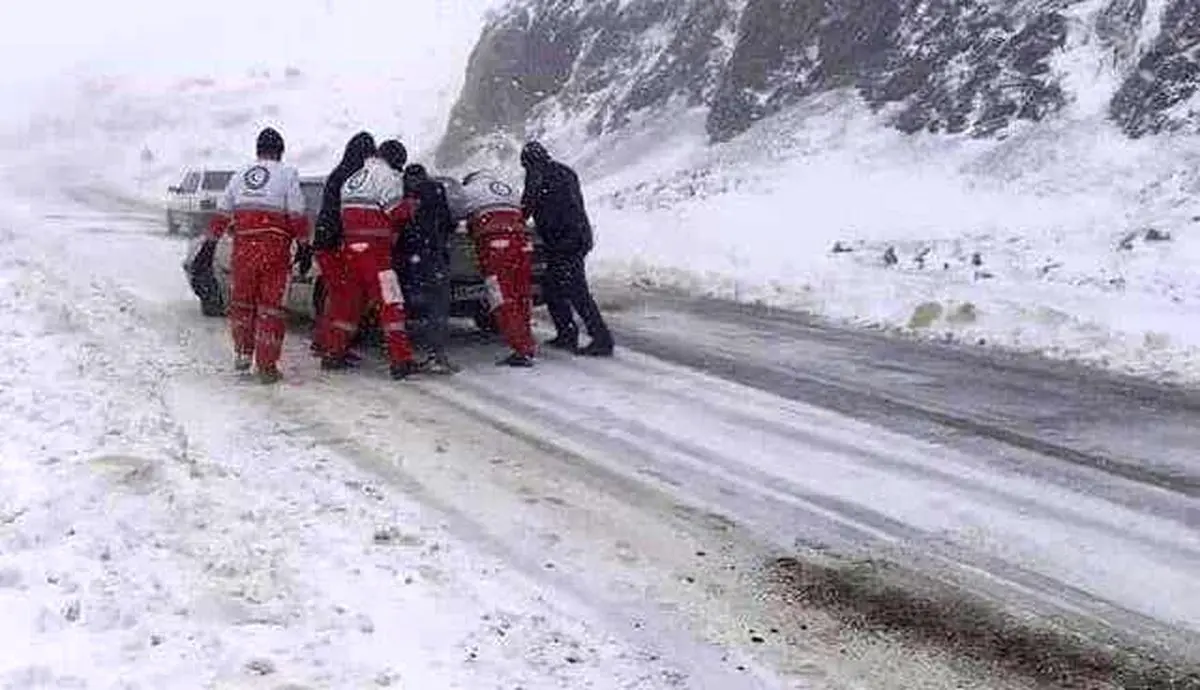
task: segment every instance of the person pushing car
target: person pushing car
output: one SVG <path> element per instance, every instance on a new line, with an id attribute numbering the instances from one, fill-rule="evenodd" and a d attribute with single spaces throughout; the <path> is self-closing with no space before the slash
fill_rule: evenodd
<path id="1" fill-rule="evenodd" d="M 456 215 L 467 220 L 469 233 L 475 244 L 480 270 L 487 287 L 489 308 L 496 316 L 497 327 L 513 352 L 496 364 L 517 367 L 531 367 L 536 353 L 536 344 L 532 332 L 532 260 L 534 248 L 526 230 L 520 202 L 512 186 L 483 171 L 476 171 L 465 177 L 457 201 Z"/>
<path id="2" fill-rule="evenodd" d="M 614 350 L 613 338 L 590 291 L 585 272 L 585 258 L 593 248 L 594 238 L 576 173 L 568 166 L 553 159 L 541 143 L 534 141 L 525 144 L 520 155 L 520 161 L 526 172 L 523 196 L 521 202 L 525 218 L 532 218 L 542 239 L 546 264 L 546 275 L 543 284 L 545 301 L 557 332 L 548 345 L 589 356 L 612 357 Z M 578 328 L 573 317 L 576 312 L 583 321 L 592 340 L 583 350 L 578 347 Z"/>
<path id="3" fill-rule="evenodd" d="M 397 247 L 395 260 L 405 298 L 413 342 L 428 354 L 420 364 L 421 371 L 439 374 L 454 374 L 460 369 L 450 361 L 447 353 L 451 299 L 449 241 L 455 228 L 443 185 L 430 177 L 423 166 L 413 163 L 404 168 L 403 179 L 405 194 L 417 200 L 417 210 L 412 221 L 405 230 Z"/>
<path id="4" fill-rule="evenodd" d="M 217 240 L 227 231 L 233 233 L 231 298 L 228 313 L 235 354 L 235 370 L 248 373 L 254 363 L 262 383 L 274 383 L 282 379 L 278 366 L 285 333 L 283 302 L 290 275 L 293 240 L 306 249 L 309 225 L 305 210 L 305 203 L 296 169 L 281 162 L 285 147 L 283 137 L 274 128 L 265 128 L 258 135 L 256 145 L 257 160 L 239 171 L 229 182 L 218 202 L 217 211 L 210 223 L 209 232 Z"/>
<path id="5" fill-rule="evenodd" d="M 346 282 L 340 298 L 331 305 L 328 353 L 322 359 L 322 369 L 340 369 L 348 366 L 346 355 L 351 337 L 356 331 L 368 303 L 379 304 L 379 321 L 384 334 L 392 379 L 407 379 L 416 369 L 411 344 L 406 331 L 404 301 L 397 275 L 392 266 L 392 250 L 399 233 L 412 218 L 418 205 L 415 199 L 405 197 L 401 175 L 376 153 L 367 157 L 362 168 L 348 178 L 341 189 L 341 218 L 343 229 L 343 258 L 346 269 Z"/>
<path id="6" fill-rule="evenodd" d="M 349 177 L 362 168 L 367 157 L 373 155 L 376 149 L 374 138 L 367 132 L 359 132 L 348 141 L 341 160 L 326 178 L 314 235 L 313 248 L 324 289 L 324 300 L 315 319 L 312 348 L 315 355 L 324 356 L 330 351 L 330 316 L 332 305 L 346 299 L 343 293 L 347 282 L 346 269 L 343 253 L 343 229 L 341 215 L 341 188 Z"/>

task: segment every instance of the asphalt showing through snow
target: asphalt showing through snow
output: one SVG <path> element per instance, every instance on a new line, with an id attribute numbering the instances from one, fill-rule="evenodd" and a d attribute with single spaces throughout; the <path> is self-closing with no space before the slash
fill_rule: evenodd
<path id="1" fill-rule="evenodd" d="M 802 401 L 880 425 L 945 441 L 957 434 L 980 437 L 1191 498 L 1200 497 L 1200 393 L 1039 358 L 909 340 L 828 326 L 797 313 L 713 300 L 699 300 L 658 292 L 642 291 L 609 299 L 620 306 L 611 316 L 625 347 L 792 400 Z M 1191 505 L 1175 514 L 1192 527 L 1200 527 L 1200 506 Z"/>
<path id="2" fill-rule="evenodd" d="M 1200 520 L 1200 393 L 1033 357 L 907 340 L 888 335 L 835 328 L 796 313 L 655 292 L 622 290 L 605 296 L 611 323 L 622 345 L 631 350 L 794 401 L 822 408 L 962 452 L 1000 476 L 1033 479 L 1179 525 L 1195 534 Z M 937 571 L 939 555 L 986 574 L 985 579 L 1008 583 L 1001 596 L 1011 609 L 1026 605 L 1056 617 L 1085 611 L 1101 628 L 1075 627 L 1072 632 L 1134 645 L 1173 637 L 1170 654 L 1189 667 L 1180 687 L 1200 687 L 1195 665 L 1200 659 L 1200 645 L 1195 632 L 1173 631 L 1157 622 L 1053 578 L 1046 578 L 1005 561 L 953 549 L 940 554 L 924 543 L 925 554 L 906 556 L 904 565 Z M 928 537 L 846 505 L 825 504 L 835 514 L 854 515 L 915 546 Z M 1125 676 L 1126 682 L 1147 682 L 1178 677 L 1160 668 L 1147 674 Z M 1195 562 L 1196 554 L 1190 548 L 1175 554 L 1185 562 Z M 864 592 L 851 588 L 861 604 Z M 962 601 L 946 606 L 963 609 Z"/>

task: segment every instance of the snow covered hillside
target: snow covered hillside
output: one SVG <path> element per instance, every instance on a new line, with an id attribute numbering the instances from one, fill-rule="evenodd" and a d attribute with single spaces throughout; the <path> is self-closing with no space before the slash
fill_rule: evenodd
<path id="1" fill-rule="evenodd" d="M 1064 356 L 1119 370 L 1191 383 L 1200 382 L 1200 274 L 1199 177 L 1194 140 L 1184 136 L 1129 140 L 1104 120 L 1062 121 L 1027 127 L 1001 142 L 907 136 L 885 127 L 846 93 L 834 93 L 757 125 L 737 140 L 711 148 L 700 143 L 702 121 L 693 115 L 677 119 L 670 127 L 609 140 L 592 151 L 558 145 L 557 150 L 581 152 L 579 164 L 587 174 L 600 239 L 595 258 L 606 273 L 626 281 L 803 310 L 841 321 L 933 338 Z M 691 122 L 692 139 L 677 133 Z"/>
<path id="2" fill-rule="evenodd" d="M 1196 168 L 1196 16 L 1188 1 L 896 2 L 881 14 L 876 3 L 834 2 L 804 10 L 798 3 L 752 0 L 695 3 L 648 0 L 603 4 L 525 0 L 509 3 L 481 35 L 438 156 L 447 165 L 506 162 L 524 137 L 540 137 L 586 175 L 600 234 L 597 257 L 608 273 L 637 281 L 802 309 L 854 323 L 1080 358 L 1107 367 L 1200 382 L 1200 334 L 1193 325 L 1198 306 Z"/>

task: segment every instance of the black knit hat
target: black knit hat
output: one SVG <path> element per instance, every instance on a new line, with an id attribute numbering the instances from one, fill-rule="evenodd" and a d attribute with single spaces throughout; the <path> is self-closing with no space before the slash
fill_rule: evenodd
<path id="1" fill-rule="evenodd" d="M 257 138 L 256 147 L 256 153 L 260 156 L 266 155 L 280 157 L 284 153 L 285 147 L 283 137 L 278 131 L 271 127 L 267 127 L 260 132 Z"/>
<path id="2" fill-rule="evenodd" d="M 403 172 L 408 156 L 407 149 L 399 140 L 391 139 L 380 144 L 378 148 L 378 155 L 394 169 L 398 172 Z"/>

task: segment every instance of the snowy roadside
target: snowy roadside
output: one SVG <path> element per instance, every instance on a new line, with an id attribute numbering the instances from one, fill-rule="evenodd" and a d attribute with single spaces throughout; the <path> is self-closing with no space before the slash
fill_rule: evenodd
<path id="1" fill-rule="evenodd" d="M 272 414 L 269 397 L 252 396 L 219 373 L 227 362 L 206 360 L 140 329 L 133 316 L 144 304 L 114 295 L 90 275 L 62 275 L 51 232 L 35 240 L 10 228 L 37 226 L 32 218 L 6 218 L 0 277 L 4 328 L 0 455 L 5 479 L 0 488 L 0 606 L 6 613 L 0 680 L 2 687 L 276 687 L 287 682 L 316 687 L 676 687 L 687 675 L 592 626 L 582 604 L 557 597 L 447 533 L 434 512 L 357 472 L 332 448 Z"/>
<path id="2" fill-rule="evenodd" d="M 839 323 L 891 331 L 909 336 L 1030 352 L 1192 386 L 1200 384 L 1200 271 L 1196 162 L 1185 140 L 1128 142 L 1098 118 L 1045 123 L 1000 142 L 900 135 L 837 93 L 761 124 L 742 138 L 718 147 L 701 147 L 699 125 L 682 114 L 670 132 L 653 129 L 594 151 L 580 149 L 581 167 L 591 179 L 591 203 L 599 237 L 596 257 L 598 272 L 612 280 L 803 311 Z"/>

